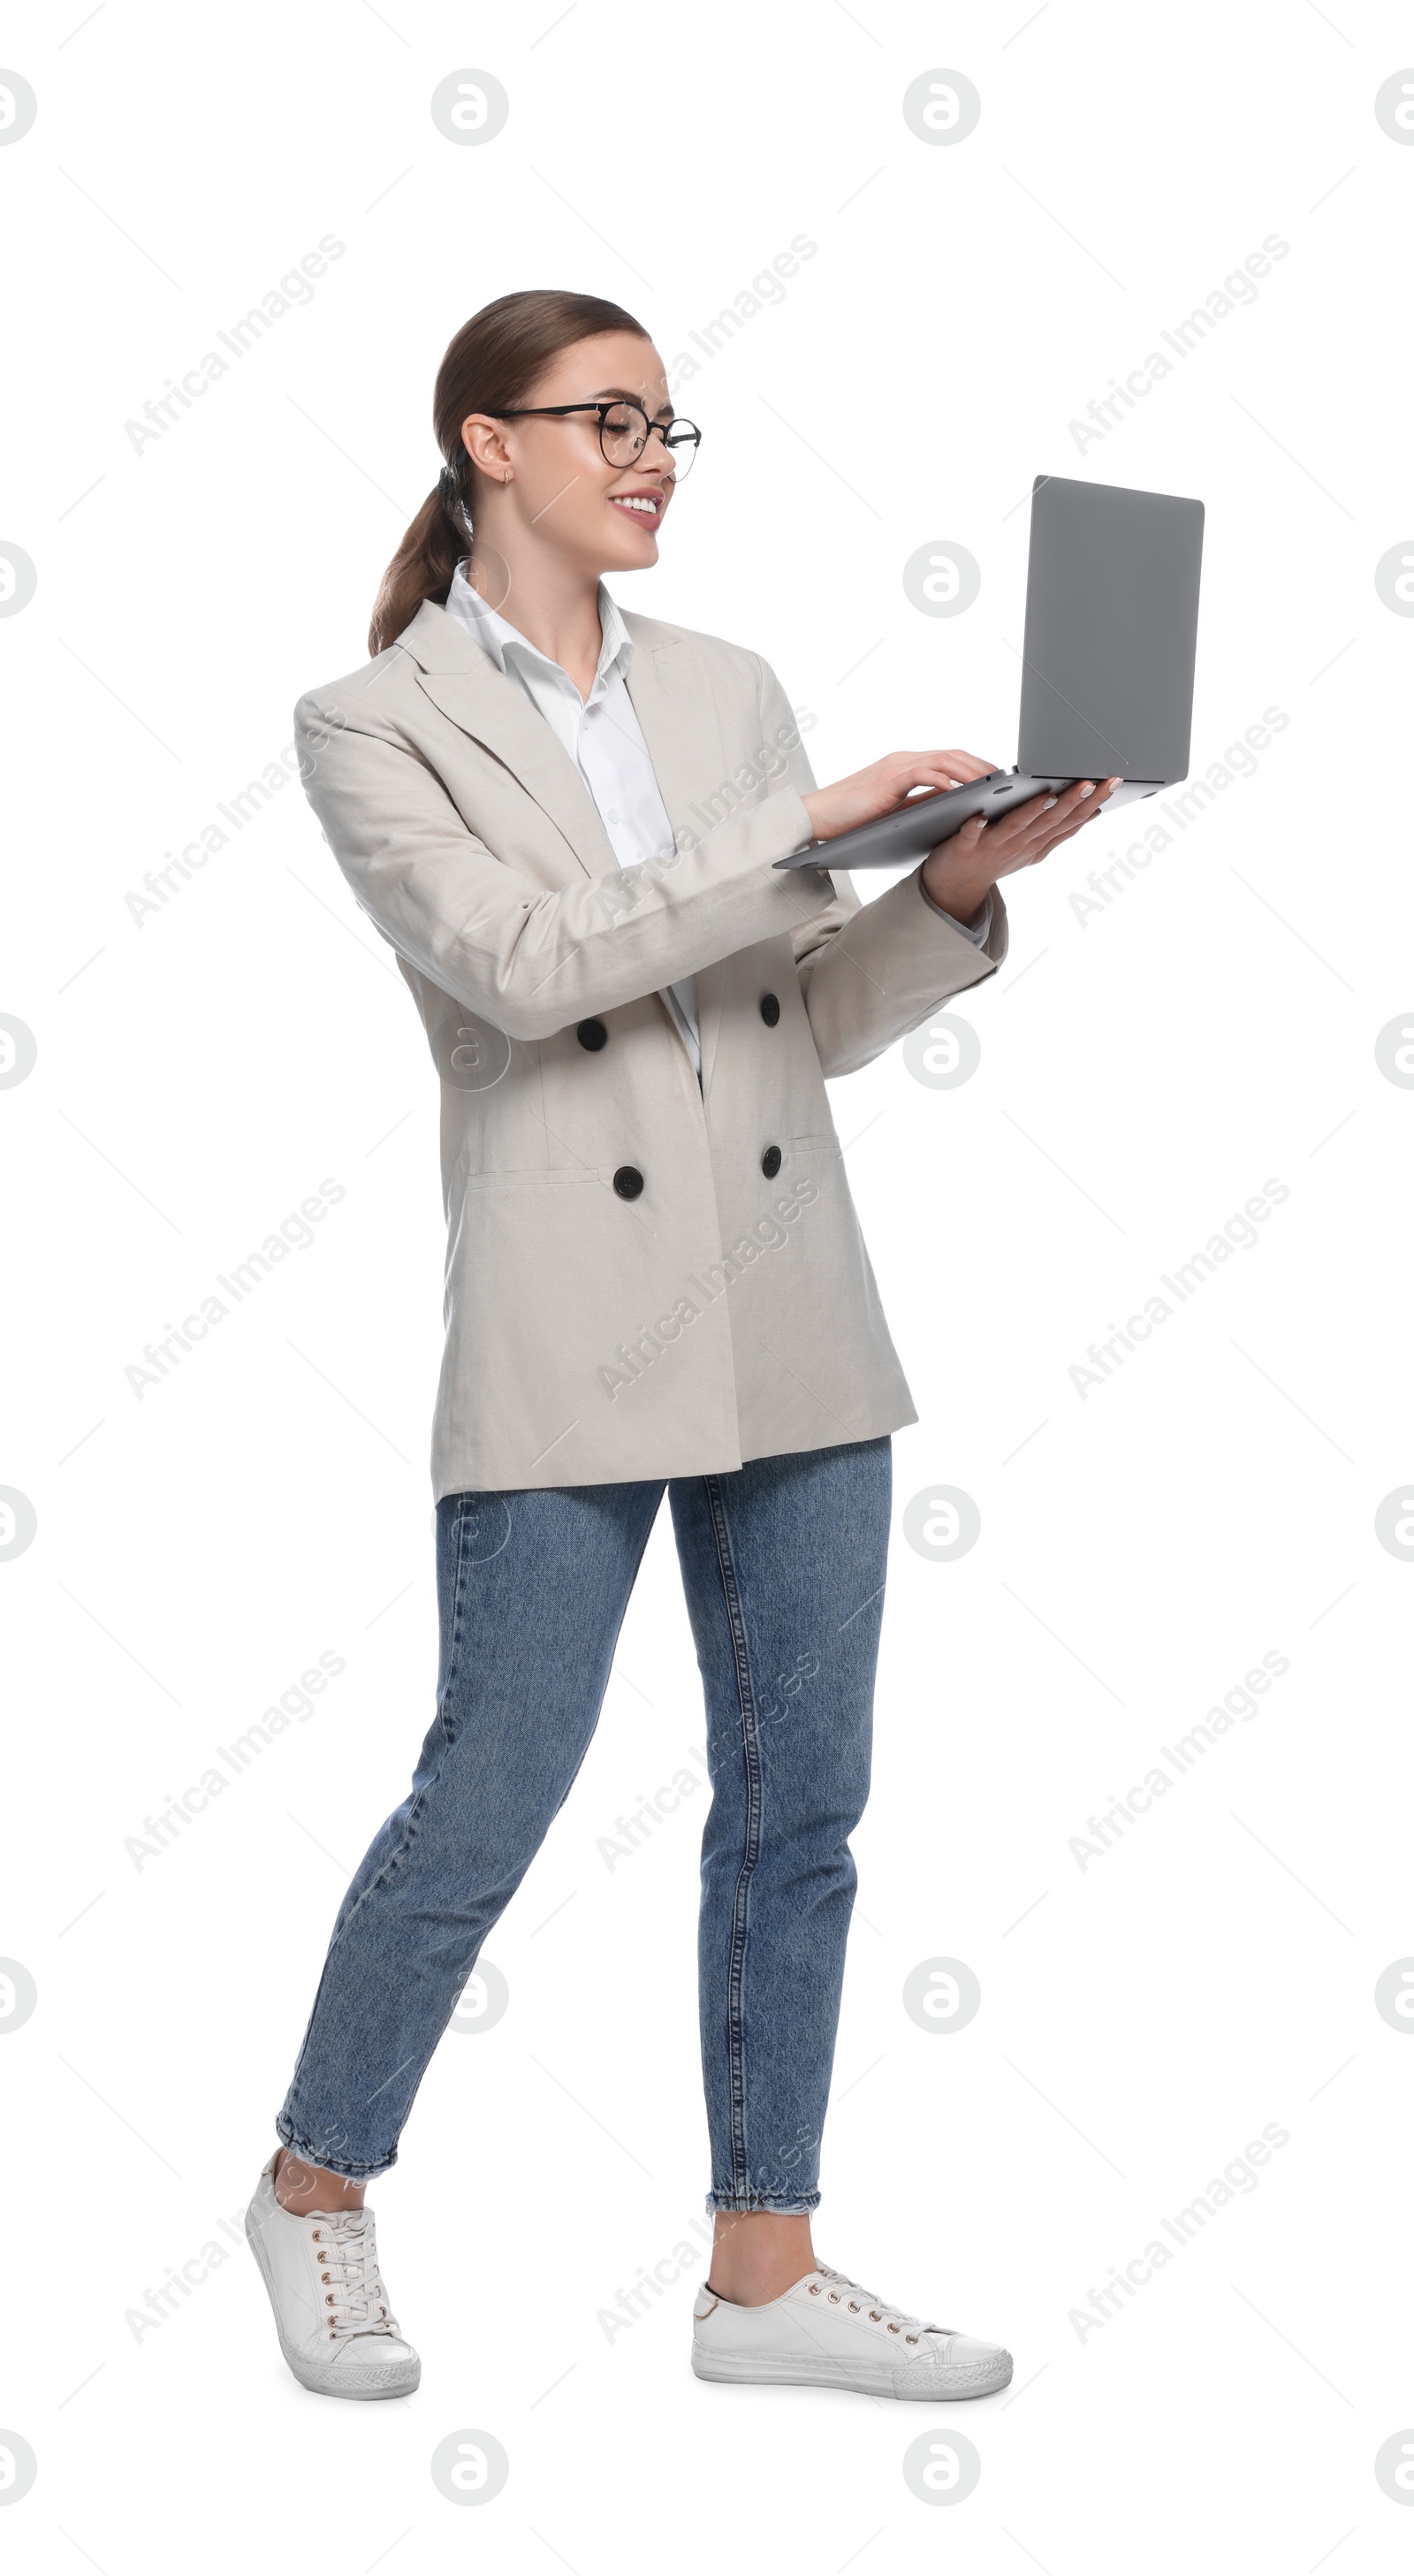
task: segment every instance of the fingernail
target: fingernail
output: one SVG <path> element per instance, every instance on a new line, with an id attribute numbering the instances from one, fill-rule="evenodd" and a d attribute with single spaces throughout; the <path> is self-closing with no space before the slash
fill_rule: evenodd
<path id="1" fill-rule="evenodd" d="M 1081 787 L 1080 794 L 1082 800 L 1088 797 L 1094 793 L 1094 787 L 1092 782 L 1088 782 Z"/>
<path id="2" fill-rule="evenodd" d="M 1047 798 L 1043 806 L 1043 811 L 1048 810 L 1057 803 L 1057 799 L 1054 795 Z"/>

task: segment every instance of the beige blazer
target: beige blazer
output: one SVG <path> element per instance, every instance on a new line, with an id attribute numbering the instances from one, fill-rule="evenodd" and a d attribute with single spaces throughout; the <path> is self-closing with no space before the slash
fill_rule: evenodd
<path id="1" fill-rule="evenodd" d="M 889 1334 L 848 1188 L 824 1081 L 863 1066 L 954 994 L 996 972 L 1008 941 L 999 893 L 985 948 L 972 944 L 924 899 L 916 872 L 863 906 L 846 875 L 772 868 L 813 836 L 800 796 L 815 784 L 785 693 L 760 657 L 720 639 L 626 613 L 635 649 L 627 679 L 678 845 L 664 860 L 621 871 L 583 777 L 528 699 L 444 610 L 428 602 L 395 646 L 298 702 L 296 726 L 309 801 L 359 904 L 394 951 L 421 1015 L 441 1085 L 442 1164 L 447 1221 L 446 1338 L 431 1447 L 435 1494 L 724 1473 L 752 1458 L 872 1438 L 917 1419 Z M 701 1088 L 660 988 L 696 973 L 703 1060 Z"/>

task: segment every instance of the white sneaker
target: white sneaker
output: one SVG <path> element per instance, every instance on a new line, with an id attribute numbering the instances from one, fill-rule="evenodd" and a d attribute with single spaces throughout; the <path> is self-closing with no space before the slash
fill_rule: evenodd
<path id="1" fill-rule="evenodd" d="M 246 2235 L 270 2296 L 282 2353 L 298 2382 L 314 2392 L 358 2401 L 409 2395 L 420 2384 L 420 2356 L 399 2335 L 379 2269 L 373 2213 L 367 2209 L 299 2216 L 283 2208 L 274 2194 L 274 2154 L 264 2169 L 246 2215 Z"/>
<path id="2" fill-rule="evenodd" d="M 921 2320 L 889 2305 L 837 2270 L 821 2264 L 775 2300 L 756 2306 L 732 2305 L 702 2286 L 695 2306 L 692 2366 L 698 2378 L 726 2382 L 819 2386 L 928 2403 L 983 2396 L 1007 2386 L 1013 2374 L 1012 2356 L 1003 2348 Z"/>

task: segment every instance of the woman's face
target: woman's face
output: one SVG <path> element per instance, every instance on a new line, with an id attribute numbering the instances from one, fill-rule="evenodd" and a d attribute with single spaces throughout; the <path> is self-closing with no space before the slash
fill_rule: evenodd
<path id="1" fill-rule="evenodd" d="M 657 533 L 672 496 L 675 476 L 661 436 L 653 435 L 632 463 L 612 465 L 602 453 L 597 418 L 589 411 L 566 418 L 493 420 L 488 414 L 473 414 L 463 423 L 463 444 L 494 489 L 509 464 L 512 481 L 497 497 L 497 514 L 569 558 L 586 574 L 647 568 L 658 560 Z M 640 405 L 650 421 L 672 422 L 673 412 L 662 360 L 650 340 L 627 331 L 599 334 L 571 345 L 550 364 L 522 402 L 540 407 L 628 398 Z"/>

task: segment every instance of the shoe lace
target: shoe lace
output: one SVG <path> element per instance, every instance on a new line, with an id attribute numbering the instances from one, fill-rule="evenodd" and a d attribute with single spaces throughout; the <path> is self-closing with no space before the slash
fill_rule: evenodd
<path id="1" fill-rule="evenodd" d="M 871 2320 L 903 2335 L 908 2343 L 917 2343 L 927 2333 L 947 2334 L 953 2330 L 934 2325 L 909 2312 L 901 2310 L 832 2267 L 820 2264 L 817 2268 L 822 2280 L 831 2285 L 830 2295 L 851 2307 L 867 2314 Z"/>
<path id="2" fill-rule="evenodd" d="M 320 2279 L 324 2286 L 326 2320 L 331 2338 L 341 2339 L 360 2334 L 398 2335 L 397 2321 L 391 2314 L 380 2270 L 373 2213 L 365 2209 L 320 2215 L 312 2236 L 320 2257 Z"/>

